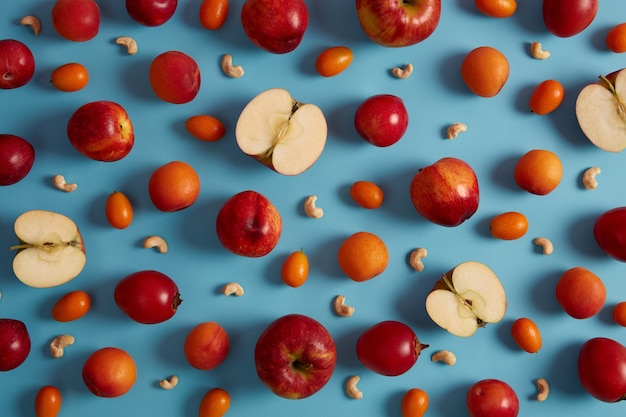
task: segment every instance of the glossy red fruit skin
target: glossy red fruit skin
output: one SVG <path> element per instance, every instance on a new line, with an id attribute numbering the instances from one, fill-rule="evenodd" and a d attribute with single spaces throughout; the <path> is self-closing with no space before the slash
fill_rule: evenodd
<path id="1" fill-rule="evenodd" d="M 543 5 L 543 17 L 546 28 L 553 34 L 559 37 L 571 37 L 581 32 L 589 26 L 596 16 L 598 8 L 598 0 L 544 0 Z"/>
<path id="2" fill-rule="evenodd" d="M 151 270 L 146 270 L 133 273 L 120 280 L 114 289 L 114 299 L 119 308 L 132 319 L 143 324 L 154 324 L 163 322 L 173 317 L 182 301 L 176 283 L 166 275 L 160 272 Z"/>
<path id="3" fill-rule="evenodd" d="M 587 392 L 598 400 L 611 403 L 626 399 L 626 348 L 615 340 L 603 337 L 597 337 L 588 340 L 583 344 L 580 350 L 578 360 L 578 373 L 581 384 Z"/>
<path id="4" fill-rule="evenodd" d="M 31 339 L 25 324 L 20 320 L 4 318 L 6 319 L 0 319 L 0 371 L 10 371 L 20 366 L 25 361 L 29 354 L 31 349 Z"/>
<path id="5" fill-rule="evenodd" d="M 27 141 L 19 136 L 8 134 L 0 134 L 0 186 L 6 186 L 14 184 L 22 180 L 30 171 L 34 163 L 35 157 L 35 151 L 33 146 Z"/>
<path id="6" fill-rule="evenodd" d="M 516 417 L 519 412 L 519 399 L 512 387 L 503 381 L 496 379 L 484 379 L 473 384 L 467 392 L 466 401 L 467 410 L 470 417 Z"/>
<path id="7" fill-rule="evenodd" d="M 596 219 L 593 231 L 594 237 L 599 247 L 608 255 L 622 262 L 626 262 L 626 206 L 611 209 L 603 213 Z"/>
<path id="8" fill-rule="evenodd" d="M 145 26 L 154 27 L 162 25 L 172 18 L 175 12 L 178 4 L 178 0 L 126 0 L 126 7 L 128 15 L 137 22 Z"/>
<path id="9" fill-rule="evenodd" d="M 76 42 L 84 42 L 92 39 L 98 34 L 100 25 L 100 10 L 98 4 L 92 0 L 57 0 L 53 7 L 51 13 L 53 26 L 59 35 L 68 40 Z"/>
<path id="10" fill-rule="evenodd" d="M 33 53 L 27 45 L 17 40 L 11 39 L 0 40 L 0 89 L 12 89 L 21 87 L 25 85 L 32 79 L 35 69 L 35 61 Z"/>

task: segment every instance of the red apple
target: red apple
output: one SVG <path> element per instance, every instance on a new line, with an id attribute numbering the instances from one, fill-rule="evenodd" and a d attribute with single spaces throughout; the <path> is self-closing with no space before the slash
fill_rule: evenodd
<path id="1" fill-rule="evenodd" d="M 166 51 L 156 57 L 152 62 L 149 69 L 149 78 L 150 84 L 157 97 L 164 101 L 175 104 L 183 104 L 192 101 L 196 96 L 200 88 L 201 80 L 200 70 L 195 60 L 183 52 L 177 51 Z"/>
<path id="2" fill-rule="evenodd" d="M 598 0 L 544 0 L 542 8 L 543 19 L 546 27 L 551 33 L 559 37 L 571 37 L 581 32 L 590 25 L 595 18 L 598 8 Z"/>
<path id="3" fill-rule="evenodd" d="M 27 45 L 19 41 L 11 39 L 0 40 L 0 89 L 11 89 L 23 86 L 31 80 L 34 74 L 35 68 L 35 62 L 33 54 Z"/>
<path id="4" fill-rule="evenodd" d="M 126 110 L 119 104 L 109 101 L 96 101 L 84 105 L 75 111 L 69 120 L 67 128 L 67 134 L 71 144 L 81 153 L 91 159 L 106 162 L 116 161 L 125 157 L 131 150 L 134 144 L 134 129 Z"/>
<path id="5" fill-rule="evenodd" d="M 596 219 L 593 231 L 595 240 L 600 248 L 608 255 L 622 262 L 626 262 L 626 206 L 611 209 L 603 213 Z"/>
<path id="6" fill-rule="evenodd" d="M 309 16 L 305 0 L 245 0 L 241 12 L 241 19 L 244 31 L 248 38 L 258 47 L 271 53 L 282 54 L 295 50 L 301 42 L 308 26 Z"/>
<path id="7" fill-rule="evenodd" d="M 356 0 L 356 9 L 359 21 L 364 32 L 371 40 L 385 47 L 402 47 L 416 44 L 428 38 L 436 29 L 440 20 L 441 8 L 441 0 Z"/>
<path id="8" fill-rule="evenodd" d="M 274 249 L 280 238 L 282 230 L 282 220 L 279 212 L 269 199 L 256 191 L 248 190 L 236 194 L 226 201 L 217 215 L 216 224 L 217 237 L 225 248 L 238 255 L 250 257 L 261 257 L 266 255 Z"/>
<path id="9" fill-rule="evenodd" d="M 15 369 L 23 363 L 29 355 L 31 347 L 31 340 L 27 328 L 23 322 L 15 319 L 3 318 L 0 321 L 0 371 L 9 371 Z"/>
<path id="10" fill-rule="evenodd" d="M 261 381 L 275 394 L 281 397 L 291 399 L 300 399 L 308 397 L 320 391 L 332 377 L 336 363 L 336 349 L 334 341 L 331 335 L 323 325 L 310 317 L 298 314 L 290 314 L 280 317 L 269 324 L 259 337 L 255 347 L 255 361 L 257 373 Z"/>
<path id="11" fill-rule="evenodd" d="M 87 41 L 95 37 L 99 33 L 100 19 L 100 10 L 98 4 L 93 0 L 57 0 L 52 9 L 52 22 L 55 29 L 59 35 L 68 40 L 78 42 L 82 42 Z"/>
<path id="12" fill-rule="evenodd" d="M 10 134 L 0 134 L 0 186 L 5 186 L 14 184 L 22 180 L 30 171 L 34 163 L 35 157 L 35 151 L 33 146 L 26 140 L 18 136 Z"/>
<path id="13" fill-rule="evenodd" d="M 360 104 L 356 111 L 354 121 L 356 130 L 360 136 L 368 142 L 379 147 L 386 147 L 392 145 L 400 140 L 406 131 L 408 124 L 408 114 L 406 108 L 402 99 L 396 96 L 388 94 L 382 94 L 369 97 Z"/>
<path id="14" fill-rule="evenodd" d="M 126 0 L 126 9 L 129 16 L 137 22 L 143 25 L 152 27 L 159 26 L 167 22 L 174 14 L 177 8 L 178 0 Z"/>
<path id="15" fill-rule="evenodd" d="M 583 344 L 580 350 L 578 360 L 578 373 L 580 381 L 586 391 L 597 399 L 606 402 L 614 402 L 621 401 L 626 399 L 626 347 L 614 340 L 602 337 L 597 337 L 588 340 Z"/>
<path id="16" fill-rule="evenodd" d="M 470 417 L 517 417 L 519 410 L 519 400 L 514 390 L 506 383 L 500 380 L 494 379 L 486 379 L 477 382 L 471 386 L 467 393 L 466 402 L 468 412 Z"/>
<path id="17" fill-rule="evenodd" d="M 135 362 L 131 355 L 122 349 L 114 347 L 104 347 L 93 352 L 84 363 L 82 370 L 82 377 L 85 384 L 90 391 L 96 396 L 108 398 L 118 397 L 127 393 L 132 387 L 136 380 L 136 367 Z"/>
<path id="18" fill-rule="evenodd" d="M 477 177 L 472 167 L 462 160 L 451 157 L 446 157 L 429 166 L 423 168 L 414 176 L 410 185 L 410 196 L 415 208 L 423 217 L 432 222 L 444 226 L 458 226 L 473 215 L 477 211 L 479 203 L 479 187 Z"/>

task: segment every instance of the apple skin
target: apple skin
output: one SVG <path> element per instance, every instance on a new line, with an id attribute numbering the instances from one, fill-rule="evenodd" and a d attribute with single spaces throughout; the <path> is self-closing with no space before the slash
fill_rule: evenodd
<path id="1" fill-rule="evenodd" d="M 392 145 L 399 141 L 405 133 L 408 126 L 409 118 L 406 108 L 402 99 L 396 96 L 388 94 L 382 94 L 369 97 L 360 104 L 356 111 L 354 120 L 357 133 L 364 139 L 371 144 L 378 147 L 387 147 Z"/>
<path id="2" fill-rule="evenodd" d="M 473 384 L 468 391 L 466 398 L 466 402 L 468 413 L 470 417 L 517 417 L 519 410 L 519 400 L 514 390 L 506 383 L 500 380 L 494 379 L 484 379 Z"/>
<path id="3" fill-rule="evenodd" d="M 26 326 L 22 321 L 3 317 L 0 321 L 0 371 L 10 371 L 20 366 L 25 361 L 29 354 L 31 349 L 31 340 Z"/>
<path id="4" fill-rule="evenodd" d="M 98 34 L 100 25 L 100 10 L 98 4 L 93 0 L 57 0 L 53 6 L 51 12 L 52 23 L 54 28 L 61 37 L 74 42 L 84 42 L 92 39 Z"/>
<path id="5" fill-rule="evenodd" d="M 241 15 L 241 20 L 244 31 L 253 44 L 266 51 L 277 54 L 284 54 L 295 50 L 301 42 L 308 26 L 309 18 L 308 9 L 304 0 L 246 0 L 242 6 Z"/>
<path id="6" fill-rule="evenodd" d="M 274 394 L 287 399 L 302 399 L 310 396 L 322 389 L 331 378 L 335 369 L 337 354 L 335 344 L 331 335 L 323 325 L 314 319 L 304 315 L 296 314 L 290 314 L 280 317 L 269 324 L 259 337 L 256 344 L 254 354 L 257 373 L 260 379 Z"/>
<path id="7" fill-rule="evenodd" d="M 621 401 L 626 399 L 626 348 L 617 341 L 603 337 L 598 337 L 587 340 L 581 347 L 578 359 L 578 373 L 580 381 L 586 391 L 595 398 L 602 401 L 611 403 Z"/>
<path id="8" fill-rule="evenodd" d="M 361 27 L 367 36 L 373 41 L 385 47 L 403 47 L 416 44 L 426 39 L 434 32 L 438 25 L 441 13 L 441 0 L 356 0 L 356 10 Z"/>
<path id="9" fill-rule="evenodd" d="M 25 85 L 32 79 L 35 69 L 35 60 L 31 50 L 27 45 L 17 40 L 11 39 L 0 40 L 0 89 L 12 89 L 21 87 Z"/>
<path id="10" fill-rule="evenodd" d="M 475 173 L 471 166 L 462 160 L 452 157 L 445 157 L 432 164 L 419 170 L 412 179 L 410 186 L 410 196 L 416 210 L 426 219 L 436 224 L 449 227 L 458 226 L 473 215 L 477 211 L 479 204 L 479 184 Z"/>
<path id="11" fill-rule="evenodd" d="M 30 172 L 35 160 L 35 149 L 27 140 L 18 136 L 10 134 L 0 134 L 0 186 L 6 186 L 14 184 L 22 180 Z"/>
<path id="12" fill-rule="evenodd" d="M 611 209 L 599 215 L 595 222 L 593 231 L 595 240 L 600 248 L 607 254 L 617 260 L 622 262 L 626 262 L 626 206 Z"/>
<path id="13" fill-rule="evenodd" d="M 68 121 L 67 134 L 70 141 L 74 148 L 87 157 L 97 161 L 110 162 L 117 161 L 125 157 L 130 152 L 134 145 L 134 129 L 131 121 L 125 109 L 119 104 L 109 101 L 96 101 L 85 104 L 75 111 Z"/>
<path id="14" fill-rule="evenodd" d="M 178 0 L 126 0 L 126 9 L 128 14 L 132 19 L 141 24 L 146 26 L 153 27 L 159 26 L 167 22 L 174 14 L 177 8 Z"/>
<path id="15" fill-rule="evenodd" d="M 282 231 L 282 220 L 278 210 L 264 195 L 252 190 L 247 190 L 236 194 L 227 200 L 218 213 L 216 220 L 216 227 L 217 237 L 224 247 L 237 255 L 249 257 L 263 257 L 272 251 L 279 241 Z"/>

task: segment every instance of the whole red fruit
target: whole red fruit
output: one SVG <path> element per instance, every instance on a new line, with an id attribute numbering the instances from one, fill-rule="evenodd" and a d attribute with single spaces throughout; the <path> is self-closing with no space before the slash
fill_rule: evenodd
<path id="1" fill-rule="evenodd" d="M 484 379 L 473 384 L 467 392 L 466 401 L 467 410 L 470 417 L 517 417 L 519 410 L 519 400 L 514 390 L 506 383 L 497 379 Z"/>
<path id="2" fill-rule="evenodd" d="M 26 140 L 18 136 L 10 134 L 0 134 L 0 186 L 5 186 L 14 184 L 22 180 L 30 171 L 34 163 L 35 157 L 35 151 L 33 146 Z"/>
<path id="3" fill-rule="evenodd" d="M 581 347 L 578 360 L 578 373 L 580 381 L 586 391 L 594 397 L 605 402 L 616 402 L 626 399 L 626 349 L 623 345 L 612 339 L 601 337 L 598 337 L 587 340 Z"/>
<path id="4" fill-rule="evenodd" d="M 9 371 L 18 367 L 24 362 L 30 353 L 31 345 L 31 340 L 27 328 L 23 322 L 15 319 L 0 319 L 0 371 Z"/>
<path id="5" fill-rule="evenodd" d="M 178 0 L 126 0 L 126 7 L 128 15 L 137 22 L 143 25 L 152 27 L 159 26 L 167 22 L 174 14 L 177 8 Z"/>
<path id="6" fill-rule="evenodd" d="M 405 133 L 408 126 L 409 118 L 406 108 L 402 99 L 396 96 L 388 94 L 381 94 L 372 96 L 364 100 L 359 106 L 356 111 L 354 119 L 355 127 L 359 135 L 368 142 L 375 146 L 382 147 L 387 147 L 392 145 L 399 141 Z"/>
<path id="7" fill-rule="evenodd" d="M 553 34 L 560 37 L 571 37 L 581 32 L 591 24 L 597 14 L 598 6 L 598 0 L 544 0 L 542 10 L 544 23 L 547 29 Z"/>
<path id="8" fill-rule="evenodd" d="M 100 8 L 94 0 L 57 0 L 52 9 L 52 22 L 55 29 L 60 36 L 71 41 L 80 42 L 88 41 L 96 36 L 99 32 L 100 20 Z"/>
<path id="9" fill-rule="evenodd" d="M 11 39 L 0 40 L 0 89 L 11 89 L 20 87 L 25 85 L 32 79 L 35 69 L 35 61 L 32 52 L 28 46 L 19 41 Z"/>
<path id="10" fill-rule="evenodd" d="M 230 340 L 226 331 L 222 326 L 215 322 L 204 322 L 195 326 L 186 336 L 183 349 L 185 357 L 190 365 L 199 370 L 210 370 L 215 368 L 224 362 L 228 355 L 230 347 Z"/>
<path id="11" fill-rule="evenodd" d="M 622 262 L 626 262 L 626 206 L 624 207 L 617 207 L 604 212 L 596 219 L 593 231 L 595 240 L 600 248 L 607 254 L 617 260 Z"/>
<path id="12" fill-rule="evenodd" d="M 149 81 L 151 86 L 157 97 L 164 101 L 175 104 L 183 104 L 192 101 L 196 96 L 200 88 L 201 80 L 200 70 L 195 60 L 183 52 L 177 51 L 166 51 L 156 57 L 152 62 L 149 69 Z"/>

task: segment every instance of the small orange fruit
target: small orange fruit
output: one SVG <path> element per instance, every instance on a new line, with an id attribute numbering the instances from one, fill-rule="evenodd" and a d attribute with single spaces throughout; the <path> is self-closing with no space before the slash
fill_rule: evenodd
<path id="1" fill-rule="evenodd" d="M 599 313 L 605 304 L 607 291 L 603 281 L 599 276 L 581 265 L 567 270 L 562 274 L 557 283 L 555 290 L 555 294 L 557 301 L 568 315 L 576 319 L 587 319 Z"/>
<path id="2" fill-rule="evenodd" d="M 317 58 L 315 64 L 317 72 L 322 76 L 327 77 L 335 76 L 347 69 L 353 60 L 353 53 L 348 47 L 342 46 L 335 46 L 327 49 L 320 53 Z"/>
<path id="3" fill-rule="evenodd" d="M 344 240 L 338 251 L 338 260 L 340 267 L 345 274 L 351 279 L 358 282 L 366 281 L 375 277 L 382 273 L 386 268 L 388 264 L 389 258 L 388 250 L 384 242 L 375 234 L 368 232 L 356 232 Z"/>
<path id="4" fill-rule="evenodd" d="M 212 388 L 205 394 L 201 400 L 198 415 L 198 417 L 221 417 L 225 415 L 229 408 L 231 402 L 229 393 L 225 390 L 221 388 Z"/>
<path id="5" fill-rule="evenodd" d="M 285 260 L 281 269 L 281 277 L 284 283 L 292 287 L 299 287 L 307 280 L 309 272 L 309 263 L 308 258 L 302 249 L 301 250 L 292 252 Z"/>
<path id="6" fill-rule="evenodd" d="M 401 411 L 402 417 L 421 417 L 425 415 L 429 405 L 429 398 L 427 393 L 425 390 L 418 388 L 411 388 L 403 395 L 401 403 Z"/>
<path id="7" fill-rule="evenodd" d="M 209 142 L 214 142 L 220 140 L 225 134 L 226 130 L 224 124 L 216 117 L 208 115 L 194 115 L 186 120 L 185 125 L 186 130 L 193 136 L 198 139 Z"/>
<path id="8" fill-rule="evenodd" d="M 528 229 L 528 219 L 523 213 L 513 212 L 508 212 L 502 213 L 493 217 L 490 223 L 490 230 L 493 237 L 504 240 L 513 240 L 518 239 L 525 235 Z"/>
<path id="9" fill-rule="evenodd" d="M 545 80 L 538 84 L 535 88 L 529 100 L 529 106 L 531 111 L 539 115 L 544 115 L 550 113 L 558 108 L 564 99 L 564 87 L 558 80 Z"/>
<path id="10" fill-rule="evenodd" d="M 60 391 L 57 387 L 48 385 L 49 386 L 44 386 L 37 392 L 34 403 L 35 415 L 37 417 L 57 417 L 62 403 L 62 396 Z"/>
<path id="11" fill-rule="evenodd" d="M 481 46 L 470 51 L 463 60 L 461 66 L 461 75 L 463 80 L 469 89 L 475 94 L 482 97 L 492 97 L 496 95 L 501 91 L 508 79 L 509 73 L 509 64 L 505 55 L 495 48 L 487 46 Z"/>
<path id="12" fill-rule="evenodd" d="M 512 16 L 516 12 L 517 4 L 515 0 L 476 0 L 475 3 L 478 10 L 484 14 L 491 17 L 500 18 L 504 18 Z"/>
<path id="13" fill-rule="evenodd" d="M 511 329 L 513 339 L 521 349 L 529 353 L 536 353 L 542 348 L 542 338 L 538 327 L 530 318 L 519 318 L 513 322 Z"/>
<path id="14" fill-rule="evenodd" d="M 618 24 L 609 30 L 606 37 L 606 43 L 609 50 L 616 53 L 622 53 L 626 52 L 626 22 Z"/>
<path id="15" fill-rule="evenodd" d="M 88 84 L 89 78 L 88 71 L 85 66 L 79 63 L 67 63 L 56 68 L 51 75 L 51 83 L 58 90 L 66 92 L 72 92 L 80 90 Z"/>
<path id="16" fill-rule="evenodd" d="M 155 207 L 160 210 L 166 212 L 173 212 L 182 210 L 192 205 L 198 198 L 200 191 L 200 177 L 192 166 L 182 161 L 172 161 L 155 169 L 149 180 L 148 189 L 150 198 Z"/>
<path id="17" fill-rule="evenodd" d="M 383 190 L 377 185 L 375 183 L 367 181 L 355 181 L 350 188 L 350 195 L 355 202 L 360 206 L 367 209 L 375 209 L 381 206 L 384 198 Z"/>
<path id="18" fill-rule="evenodd" d="M 83 380 L 88 389 L 96 396 L 106 398 L 112 398 L 121 396 L 127 393 L 132 387 L 136 381 L 137 375 L 136 365 L 132 356 L 124 350 L 114 347 L 105 347 L 97 350 L 92 353 L 83 364 L 82 373 Z"/>
<path id="19" fill-rule="evenodd" d="M 108 196 L 105 208 L 105 212 L 107 220 L 112 227 L 119 229 L 125 229 L 131 225 L 133 218 L 133 208 L 130 201 L 126 195 L 118 191 L 114 191 Z"/>
<path id="20" fill-rule="evenodd" d="M 625 301 L 617 303 L 614 307 L 613 306 L 612 315 L 614 322 L 621 326 L 626 327 L 626 301 Z"/>
<path id="21" fill-rule="evenodd" d="M 81 318 L 90 310 L 91 304 L 91 297 L 84 291 L 76 290 L 67 293 L 57 300 L 57 301 L 53 306 L 51 312 L 52 316 L 56 321 L 63 322 L 69 322 Z"/>
<path id="22" fill-rule="evenodd" d="M 229 5 L 229 0 L 203 0 L 200 6 L 199 13 L 199 21 L 204 28 L 211 30 L 216 30 L 222 27 L 228 15 Z"/>
<path id="23" fill-rule="evenodd" d="M 562 178 L 563 170 L 562 164 L 558 156 L 552 151 L 541 149 L 534 149 L 521 156 L 514 169 L 514 179 L 518 186 L 524 190 L 533 194 L 540 195 L 546 195 L 553 191 L 559 185 Z"/>

